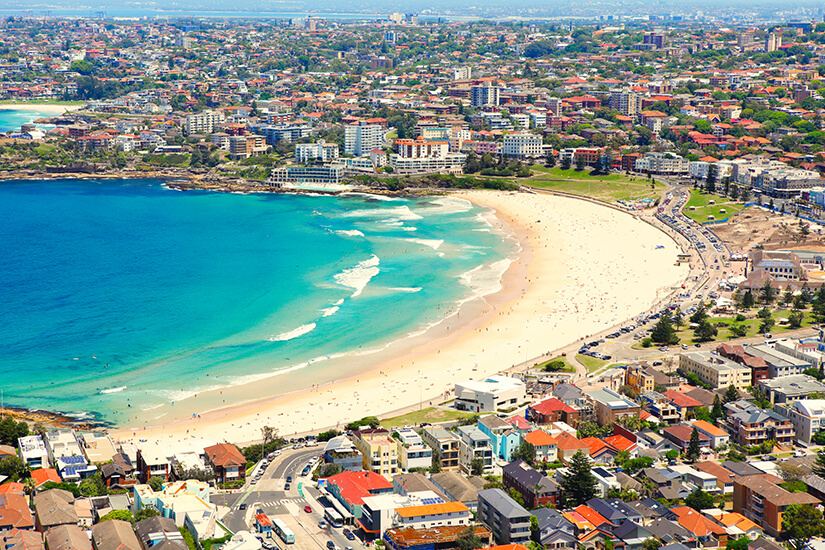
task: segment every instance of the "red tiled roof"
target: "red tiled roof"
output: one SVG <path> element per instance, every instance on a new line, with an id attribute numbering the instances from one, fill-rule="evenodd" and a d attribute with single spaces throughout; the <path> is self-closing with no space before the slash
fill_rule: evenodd
<path id="1" fill-rule="evenodd" d="M 605 437 L 604 441 L 619 451 L 628 451 L 636 447 L 635 443 L 624 436 L 619 434 L 615 435 L 607 437 Z"/>
<path id="2" fill-rule="evenodd" d="M 346 471 L 328 478 L 327 483 L 338 487 L 339 493 L 343 498 L 352 504 L 358 505 L 363 504 L 363 498 L 376 494 L 375 491 L 384 490 L 391 490 L 394 486 L 386 480 L 382 475 L 372 472 L 364 471 L 356 472 Z"/>
<path id="3" fill-rule="evenodd" d="M 528 434 L 523 439 L 536 447 L 541 447 L 545 446 L 556 445 L 557 441 L 554 437 L 541 430 L 536 430 Z"/>
<path id="4" fill-rule="evenodd" d="M 245 466 L 246 460 L 238 449 L 233 444 L 222 443 L 204 448 L 204 451 L 213 465 L 224 467 L 237 466 Z"/>
<path id="5" fill-rule="evenodd" d="M 674 390 L 669 390 L 664 394 L 673 404 L 683 408 L 697 407 L 702 406 L 702 403 L 684 394 L 678 392 Z"/>
<path id="6" fill-rule="evenodd" d="M 585 519 L 597 527 L 602 524 L 606 523 L 610 524 L 610 522 L 600 514 L 591 508 L 585 505 L 580 505 L 573 510 L 578 513 Z"/>
<path id="7" fill-rule="evenodd" d="M 575 409 L 556 398 L 550 398 L 539 402 L 530 408 L 540 414 L 548 414 L 553 412 L 560 411 L 567 413 L 576 413 Z"/>
<path id="8" fill-rule="evenodd" d="M 42 468 L 31 471 L 31 477 L 35 482 L 37 487 L 47 482 L 52 482 L 59 483 L 62 481 L 56 469 L 52 468 Z"/>

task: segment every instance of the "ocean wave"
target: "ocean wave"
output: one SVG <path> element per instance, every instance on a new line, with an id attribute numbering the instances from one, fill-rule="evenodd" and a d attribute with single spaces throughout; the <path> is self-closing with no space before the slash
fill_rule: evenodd
<path id="1" fill-rule="evenodd" d="M 400 228 L 402 229 L 402 230 L 410 232 L 415 231 L 417 231 L 417 227 L 408 226 Z"/>
<path id="2" fill-rule="evenodd" d="M 421 211 L 428 215 L 440 215 L 462 213 L 470 211 L 473 207 L 471 202 L 465 199 L 454 197 L 443 197 L 429 202 L 436 207 L 431 207 Z"/>
<path id="3" fill-rule="evenodd" d="M 336 230 L 335 233 L 344 236 L 359 236 L 363 237 L 364 233 L 358 230 Z"/>
<path id="4" fill-rule="evenodd" d="M 340 308 L 337 306 L 330 306 L 332 307 L 322 309 L 323 314 L 322 317 L 328 317 L 335 314 Z"/>
<path id="5" fill-rule="evenodd" d="M 420 292 L 422 289 L 422 287 L 392 287 L 394 288 L 389 288 L 389 290 L 397 292 L 401 292 L 412 293 Z"/>
<path id="6" fill-rule="evenodd" d="M 267 339 L 274 342 L 281 341 L 286 341 L 294 339 L 299 337 L 310 332 L 316 328 L 316 323 L 309 323 L 287 332 L 278 335 Z"/>
<path id="7" fill-rule="evenodd" d="M 489 264 L 483 264 L 461 275 L 459 278 L 461 282 L 472 290 L 472 293 L 465 301 L 495 293 L 501 290 L 502 286 L 502 277 L 513 261 L 509 259 L 503 259 Z"/>
<path id="8" fill-rule="evenodd" d="M 434 250 L 438 250 L 444 243 L 444 239 L 423 239 L 407 238 L 409 239 L 404 239 L 405 241 L 430 247 Z"/>
<path id="9" fill-rule="evenodd" d="M 348 212 L 343 216 L 348 217 L 359 217 L 382 218 L 383 223 L 392 223 L 402 221 L 420 220 L 423 217 L 415 213 L 406 205 L 391 208 L 361 209 Z"/>
<path id="10" fill-rule="evenodd" d="M 353 192 L 348 192 L 338 195 L 341 196 L 357 196 L 384 202 L 388 202 L 397 201 L 402 199 L 367 193 Z"/>
<path id="11" fill-rule="evenodd" d="M 340 273 L 334 275 L 334 279 L 337 284 L 355 289 L 351 297 L 358 297 L 363 291 L 372 278 L 376 276 L 381 271 L 378 267 L 380 260 L 375 254 L 370 259 L 359 262 L 355 267 L 345 269 Z"/>
<path id="12" fill-rule="evenodd" d="M 101 394 L 106 394 L 115 393 L 123 391 L 127 389 L 127 386 L 122 386 L 120 387 L 108 388 L 100 391 Z"/>

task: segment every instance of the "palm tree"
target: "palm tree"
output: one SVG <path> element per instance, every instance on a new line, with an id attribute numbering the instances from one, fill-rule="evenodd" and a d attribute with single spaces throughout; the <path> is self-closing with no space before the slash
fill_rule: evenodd
<path id="1" fill-rule="evenodd" d="M 33 506 L 33 497 L 36 490 L 36 482 L 32 477 L 28 477 L 23 481 L 24 489 L 25 493 L 29 495 L 30 501 L 30 506 L 34 507 Z"/>

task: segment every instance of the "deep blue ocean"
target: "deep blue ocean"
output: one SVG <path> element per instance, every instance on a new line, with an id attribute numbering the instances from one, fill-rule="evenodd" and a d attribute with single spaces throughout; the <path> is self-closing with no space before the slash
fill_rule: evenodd
<path id="1" fill-rule="evenodd" d="M 457 302 L 495 289 L 513 246 L 488 224 L 489 213 L 457 198 L 391 199 L 360 194 L 338 197 L 267 194 L 245 195 L 170 190 L 157 180 L 101 181 L 0 181 L 0 364 L 5 404 L 92 415 L 116 424 L 128 418 L 127 405 L 144 411 L 205 390 L 287 369 L 309 384 L 316 369 L 334 369 L 337 355 L 379 347 L 439 321 Z"/>

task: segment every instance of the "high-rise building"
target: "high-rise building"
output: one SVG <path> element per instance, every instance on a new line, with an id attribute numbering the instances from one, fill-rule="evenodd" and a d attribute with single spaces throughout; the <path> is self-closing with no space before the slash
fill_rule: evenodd
<path id="1" fill-rule="evenodd" d="M 499 105 L 499 88 L 488 83 L 480 85 L 471 86 L 471 102 L 474 107 L 482 107 L 486 105 Z"/>
<path id="2" fill-rule="evenodd" d="M 640 100 L 639 95 L 629 89 L 613 90 L 609 100 L 609 106 L 613 109 L 617 110 L 623 114 L 628 116 L 635 117 L 638 112 L 638 108 Z"/>
<path id="3" fill-rule="evenodd" d="M 453 68 L 453 80 L 467 80 L 471 78 L 472 71 L 470 67 L 467 66 L 463 67 Z"/>
<path id="4" fill-rule="evenodd" d="M 379 125 L 349 125 L 345 127 L 345 153 L 357 156 L 368 156 L 373 149 L 380 148 L 383 142 L 383 128 Z"/>
<path id="5" fill-rule="evenodd" d="M 186 115 L 186 131 L 187 135 L 199 133 L 212 133 L 216 126 L 224 122 L 225 118 L 223 111 L 206 111 L 196 114 Z"/>
<path id="6" fill-rule="evenodd" d="M 666 40 L 664 35 L 660 34 L 652 33 L 646 33 L 643 38 L 643 44 L 652 44 L 658 49 L 664 48 Z"/>
<path id="7" fill-rule="evenodd" d="M 541 135 L 526 133 L 516 133 L 512 134 L 506 134 L 503 139 L 503 143 L 502 154 L 509 157 L 520 158 L 537 158 L 543 156 L 543 139 Z"/>
<path id="8" fill-rule="evenodd" d="M 782 36 L 775 33 L 770 33 L 766 39 L 765 51 L 770 52 L 777 51 L 782 45 Z"/>

